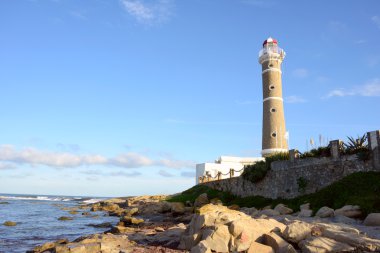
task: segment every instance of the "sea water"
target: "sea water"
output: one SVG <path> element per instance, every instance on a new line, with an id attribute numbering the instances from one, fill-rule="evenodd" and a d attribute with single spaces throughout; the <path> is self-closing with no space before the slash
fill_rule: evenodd
<path id="1" fill-rule="evenodd" d="M 88 225 L 100 224 L 105 222 L 109 222 L 115 226 L 119 218 L 107 216 L 105 212 L 91 212 L 89 217 L 81 214 L 89 210 L 78 209 L 78 214 L 70 214 L 68 210 L 61 210 L 64 208 L 69 208 L 84 204 L 94 203 L 103 200 L 99 198 L 78 197 L 62 196 L 32 195 L 0 194 L 0 224 L 0 253 L 24 252 L 46 242 L 65 238 L 69 240 L 73 240 L 81 236 L 97 233 L 101 233 L 107 230 L 107 228 L 97 228 Z M 6 221 L 18 222 L 16 226 L 10 227 L 2 225 Z M 73 217 L 73 220 L 63 221 L 57 219 L 62 216 Z"/>

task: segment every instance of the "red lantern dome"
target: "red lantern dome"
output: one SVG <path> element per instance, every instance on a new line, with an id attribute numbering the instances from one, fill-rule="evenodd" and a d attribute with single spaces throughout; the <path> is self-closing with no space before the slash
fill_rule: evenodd
<path id="1" fill-rule="evenodd" d="M 277 40 L 272 38 L 273 37 L 270 37 L 263 42 L 263 48 L 266 44 L 270 43 L 271 44 L 276 44 L 277 45 L 278 44 Z"/>

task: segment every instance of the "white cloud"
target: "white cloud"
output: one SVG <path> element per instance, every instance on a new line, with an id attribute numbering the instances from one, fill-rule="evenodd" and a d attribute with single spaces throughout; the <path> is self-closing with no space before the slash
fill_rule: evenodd
<path id="1" fill-rule="evenodd" d="M 181 172 L 181 176 L 183 177 L 190 178 L 194 178 L 195 176 L 195 172 L 193 171 L 184 171 L 186 172 Z"/>
<path id="2" fill-rule="evenodd" d="M 17 169 L 17 166 L 13 164 L 7 163 L 0 163 L 0 171 L 3 170 L 10 170 Z"/>
<path id="3" fill-rule="evenodd" d="M 303 68 L 299 68 L 294 70 L 293 69 L 292 75 L 297 78 L 304 78 L 309 76 L 309 71 L 307 69 Z"/>
<path id="4" fill-rule="evenodd" d="M 161 170 L 157 173 L 160 175 L 164 177 L 173 177 L 174 175 L 164 170 Z"/>
<path id="5" fill-rule="evenodd" d="M 15 164 L 40 165 L 56 168 L 74 168 L 84 166 L 102 165 L 109 166 L 127 168 L 136 168 L 153 166 L 182 169 L 183 168 L 193 167 L 194 163 L 195 162 L 171 159 L 164 157 L 160 157 L 154 159 L 134 152 L 124 153 L 117 156 L 108 158 L 104 156 L 96 154 L 87 154 L 83 155 L 64 152 L 57 152 L 43 151 L 33 148 L 26 148 L 21 150 L 17 150 L 11 145 L 2 145 L 0 148 L 0 162 L 6 162 Z"/>
<path id="6" fill-rule="evenodd" d="M 357 86 L 351 89 L 345 89 L 341 88 L 332 90 L 323 98 L 338 97 L 354 96 L 375 97 L 380 96 L 380 79 L 376 78 L 362 85 Z"/>
<path id="7" fill-rule="evenodd" d="M 307 100 L 301 97 L 294 95 L 290 96 L 288 96 L 284 98 L 284 101 L 287 103 L 305 103 Z"/>
<path id="8" fill-rule="evenodd" d="M 149 4 L 142 0 L 120 0 L 123 6 L 127 13 L 136 19 L 139 23 L 146 24 L 150 25 L 158 23 L 162 23 L 168 20 L 172 14 L 172 0 L 159 0 Z"/>
<path id="9" fill-rule="evenodd" d="M 380 17 L 378 16 L 374 16 L 372 17 L 371 18 L 371 19 L 378 28 L 380 29 Z"/>

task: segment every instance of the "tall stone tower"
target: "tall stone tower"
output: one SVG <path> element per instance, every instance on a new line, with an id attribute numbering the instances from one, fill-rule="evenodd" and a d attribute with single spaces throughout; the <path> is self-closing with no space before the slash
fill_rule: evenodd
<path id="1" fill-rule="evenodd" d="M 287 136 L 285 125 L 282 91 L 281 64 L 285 56 L 285 52 L 278 46 L 278 42 L 270 36 L 263 44 L 263 48 L 259 54 L 259 62 L 262 66 L 263 101 L 263 118 L 262 141 L 262 156 L 267 156 L 274 153 L 288 151 Z"/>

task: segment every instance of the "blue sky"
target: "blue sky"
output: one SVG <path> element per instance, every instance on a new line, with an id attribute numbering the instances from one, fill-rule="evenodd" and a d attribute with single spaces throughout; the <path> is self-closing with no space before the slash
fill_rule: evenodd
<path id="1" fill-rule="evenodd" d="M 187 1 L 171 0 L 86 0 L 2 0 L 0 7 L 0 192 L 7 193 L 61 194 L 72 195 L 119 196 L 146 194 L 173 193 L 184 190 L 194 184 L 194 164 L 214 160 L 221 155 L 258 156 L 261 148 L 261 128 L 262 108 L 261 69 L 257 59 L 263 41 L 269 36 L 276 38 L 287 54 L 283 66 L 283 89 L 286 123 L 290 136 L 290 148 L 308 149 L 307 143 L 312 137 L 318 145 L 320 134 L 324 142 L 329 139 L 343 139 L 380 128 L 380 47 L 380 1 L 350 1 L 198 0 Z"/>

